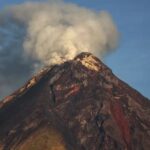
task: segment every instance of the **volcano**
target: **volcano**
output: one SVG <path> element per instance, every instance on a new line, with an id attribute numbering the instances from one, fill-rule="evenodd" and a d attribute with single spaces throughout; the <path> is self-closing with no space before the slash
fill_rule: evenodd
<path id="1" fill-rule="evenodd" d="M 0 150 L 150 150 L 150 101 L 128 85 L 116 77 L 109 68 L 93 55 L 89 53 L 81 53 L 72 60 L 67 61 L 61 64 L 47 67 L 42 70 L 21 88 L 0 102 Z"/>

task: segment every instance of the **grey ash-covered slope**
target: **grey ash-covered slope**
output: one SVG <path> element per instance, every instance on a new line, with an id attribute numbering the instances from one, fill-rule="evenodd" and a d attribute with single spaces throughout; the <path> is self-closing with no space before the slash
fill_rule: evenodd
<path id="1" fill-rule="evenodd" d="M 87 53 L 82 53 L 72 60 L 45 69 L 31 79 L 27 84 L 11 95 L 5 98 L 0 104 L 0 150 L 149 150 L 150 146 L 150 101 L 139 93 L 117 78 L 108 67 L 103 64 L 100 60 L 91 54 Z"/>

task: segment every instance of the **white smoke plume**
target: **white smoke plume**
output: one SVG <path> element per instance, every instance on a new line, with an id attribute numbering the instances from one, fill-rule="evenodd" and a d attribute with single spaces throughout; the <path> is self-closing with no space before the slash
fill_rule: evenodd
<path id="1" fill-rule="evenodd" d="M 99 57 L 103 57 L 106 53 L 112 52 L 116 46 L 118 39 L 118 33 L 116 28 L 109 14 L 103 11 L 98 13 L 93 11 L 86 8 L 80 7 L 74 4 L 67 4 L 64 2 L 59 1 L 55 2 L 29 2 L 22 4 L 9 7 L 0 13 L 0 98 L 12 91 L 19 86 L 32 75 L 32 74 L 39 66 L 52 64 L 55 63 L 59 63 L 63 60 L 73 59 L 78 53 L 83 52 L 91 52 Z"/>

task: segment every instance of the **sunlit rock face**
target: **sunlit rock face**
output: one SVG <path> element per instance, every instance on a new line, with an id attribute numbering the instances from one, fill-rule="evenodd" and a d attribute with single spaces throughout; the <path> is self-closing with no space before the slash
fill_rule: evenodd
<path id="1" fill-rule="evenodd" d="M 108 67 L 101 62 L 98 58 L 89 53 L 81 53 L 74 59 L 63 63 L 45 68 L 29 81 L 20 89 L 4 99 L 0 104 L 0 150 L 42 150 L 40 149 L 49 150 L 96 150 L 100 149 L 105 150 L 149 150 L 150 144 L 150 101 L 139 93 L 117 78 Z"/>

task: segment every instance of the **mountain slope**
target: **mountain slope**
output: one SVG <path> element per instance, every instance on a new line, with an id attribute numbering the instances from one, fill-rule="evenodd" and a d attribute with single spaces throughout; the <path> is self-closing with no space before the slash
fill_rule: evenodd
<path id="1" fill-rule="evenodd" d="M 40 72 L 37 76 L 33 77 L 26 85 L 11 95 L 5 98 L 0 104 L 0 150 L 42 150 L 40 149 L 49 150 L 96 150 L 100 149 L 105 150 L 122 150 L 126 149 L 131 150 L 148 150 L 150 146 L 150 104 L 149 100 L 117 78 L 108 67 L 103 64 L 100 60 L 91 54 L 87 53 L 82 53 L 73 59 L 75 60 L 68 61 L 62 64 L 49 67 Z"/>

